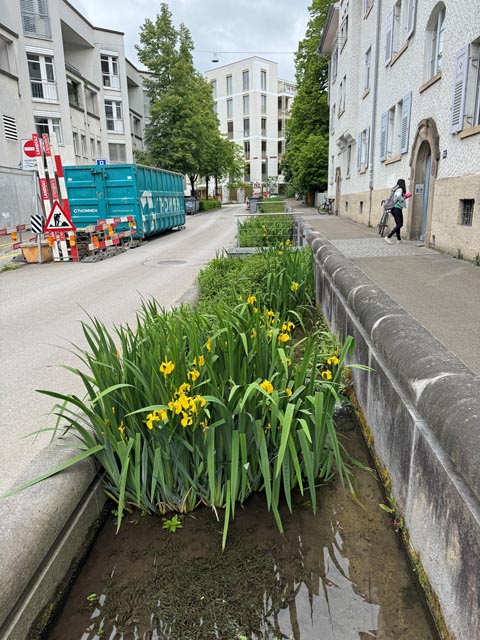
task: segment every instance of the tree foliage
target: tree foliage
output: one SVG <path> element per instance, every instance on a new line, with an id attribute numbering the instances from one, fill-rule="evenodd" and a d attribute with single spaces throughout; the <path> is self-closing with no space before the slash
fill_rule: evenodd
<path id="1" fill-rule="evenodd" d="M 140 29 L 140 43 L 137 47 L 139 60 L 150 72 L 145 82 L 150 102 L 150 122 L 145 135 L 147 151 L 137 153 L 137 159 L 141 162 L 188 175 L 193 193 L 195 183 L 199 176 L 223 174 L 228 170 L 230 156 L 225 160 L 226 166 L 221 165 L 220 159 L 225 157 L 226 141 L 220 136 L 211 87 L 195 69 L 192 56 L 193 44 L 189 30 L 182 23 L 178 29 L 173 24 L 172 15 L 166 3 L 162 3 L 155 21 L 147 19 Z"/>
<path id="2" fill-rule="evenodd" d="M 298 192 L 325 190 L 328 176 L 328 144 L 329 110 L 327 98 L 328 74 L 328 61 L 317 54 L 321 34 L 330 4 L 330 0 L 313 0 L 309 9 L 310 17 L 304 39 L 300 43 L 295 57 L 298 92 L 293 103 L 290 120 L 287 125 L 286 137 L 287 141 L 283 164 L 283 168 L 286 179 L 292 183 Z"/>

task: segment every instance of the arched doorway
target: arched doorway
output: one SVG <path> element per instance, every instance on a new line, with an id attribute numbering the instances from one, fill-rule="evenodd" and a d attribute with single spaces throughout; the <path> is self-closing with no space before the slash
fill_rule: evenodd
<path id="1" fill-rule="evenodd" d="M 416 134 L 412 148 L 410 164 L 411 168 L 410 181 L 410 189 L 413 195 L 407 229 L 411 240 L 423 240 L 428 247 L 430 243 L 431 223 L 431 217 L 435 180 L 438 169 L 438 161 L 440 156 L 438 131 L 435 122 L 431 119 L 427 119 L 420 122 Z"/>
<path id="2" fill-rule="evenodd" d="M 341 187 L 341 167 L 336 167 L 335 177 L 336 191 L 334 207 L 334 213 L 336 216 L 340 215 L 340 209 Z"/>

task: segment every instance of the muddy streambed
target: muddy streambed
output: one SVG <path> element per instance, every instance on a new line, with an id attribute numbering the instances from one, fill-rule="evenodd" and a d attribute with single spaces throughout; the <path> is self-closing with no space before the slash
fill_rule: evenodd
<path id="1" fill-rule="evenodd" d="M 211 640 L 368 640 L 438 640 L 437 634 L 390 518 L 378 505 L 385 501 L 375 474 L 358 470 L 355 483 L 362 506 L 356 505 L 338 483 L 318 489 L 318 512 L 313 516 L 309 501 L 298 494 L 295 498 L 293 515 L 283 508 L 284 536 L 279 534 L 272 515 L 266 512 L 264 495 L 255 496 L 237 511 L 228 539 L 226 551 L 221 553 L 222 526 L 208 509 L 200 509 L 183 517 L 183 528 L 171 533 L 163 529 L 161 517 L 135 515 L 129 518 L 116 536 L 113 515 L 108 518 L 55 623 L 46 636 L 50 640 Z M 365 447 L 352 422 L 343 420 L 347 449 L 362 462 L 370 464 Z"/>

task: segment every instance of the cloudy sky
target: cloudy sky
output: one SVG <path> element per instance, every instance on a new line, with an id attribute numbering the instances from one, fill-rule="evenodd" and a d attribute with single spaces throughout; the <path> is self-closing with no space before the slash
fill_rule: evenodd
<path id="1" fill-rule="evenodd" d="M 295 80 L 293 53 L 297 48 L 298 41 L 304 37 L 309 16 L 308 11 L 309 0 L 167 0 L 175 24 L 184 23 L 191 33 L 195 47 L 194 58 L 197 69 L 203 72 L 216 66 L 212 61 L 212 52 L 218 52 L 219 66 L 254 55 L 259 55 L 279 63 L 279 76 L 286 80 Z M 139 28 L 147 17 L 154 19 L 159 10 L 160 1 L 141 0 L 69 0 L 95 26 L 125 32 L 126 55 L 134 64 L 138 63 L 134 46 L 138 41 Z"/>

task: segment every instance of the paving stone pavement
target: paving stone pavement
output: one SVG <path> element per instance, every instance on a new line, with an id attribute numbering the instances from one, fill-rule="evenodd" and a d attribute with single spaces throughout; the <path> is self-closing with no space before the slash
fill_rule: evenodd
<path id="1" fill-rule="evenodd" d="M 405 256 L 421 256 L 433 253 L 433 251 L 417 244 L 405 241 L 398 244 L 387 244 L 383 238 L 380 237 L 376 238 L 365 238 L 347 239 L 343 240 L 339 239 L 333 239 L 329 241 L 344 254 L 348 258 Z"/>

